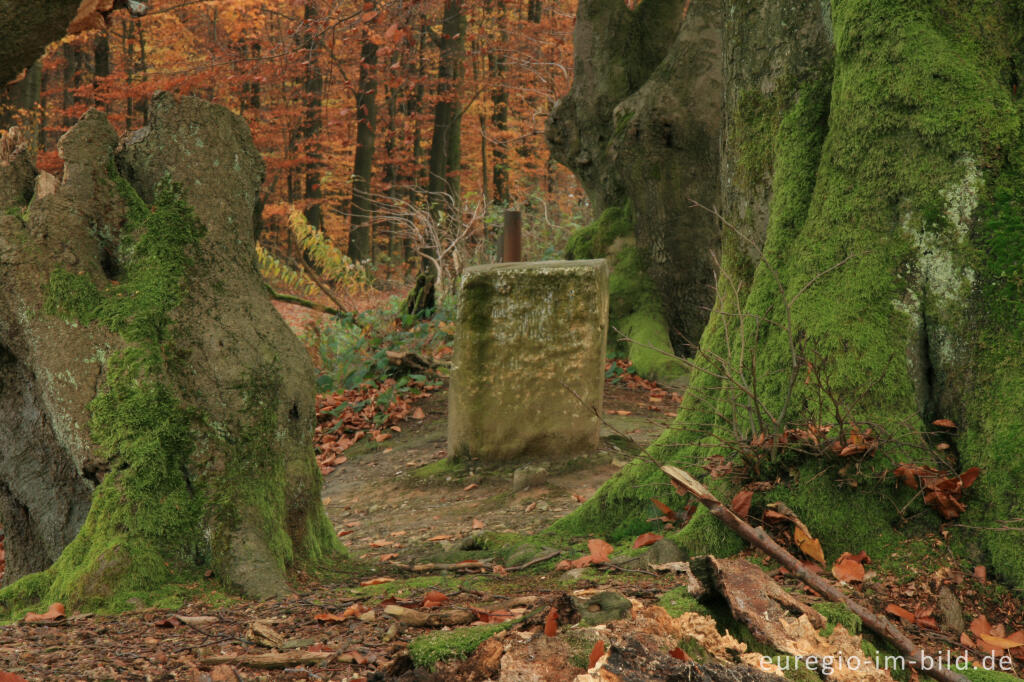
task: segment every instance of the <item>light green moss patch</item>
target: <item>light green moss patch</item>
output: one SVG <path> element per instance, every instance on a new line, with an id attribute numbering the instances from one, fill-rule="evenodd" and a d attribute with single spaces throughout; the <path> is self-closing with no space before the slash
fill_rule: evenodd
<path id="1" fill-rule="evenodd" d="M 659 599 L 658 605 L 664 608 L 670 616 L 677 617 L 683 613 L 692 612 L 707 615 L 709 614 L 708 610 L 699 603 L 695 598 L 690 595 L 684 585 L 664 593 Z"/>
<path id="2" fill-rule="evenodd" d="M 504 623 L 461 628 L 452 631 L 432 633 L 418 637 L 410 642 L 408 649 L 409 655 L 415 666 L 433 670 L 438 662 L 453 658 L 467 658 L 481 644 L 496 633 L 513 626 L 517 621 L 509 621 Z"/>
<path id="3" fill-rule="evenodd" d="M 842 625 L 850 633 L 855 635 L 860 633 L 862 629 L 862 622 L 859 617 L 842 604 L 830 602 L 821 602 L 811 605 L 814 609 L 827 618 L 827 626 L 821 631 L 822 636 L 826 637 L 830 636 L 836 625 Z"/>

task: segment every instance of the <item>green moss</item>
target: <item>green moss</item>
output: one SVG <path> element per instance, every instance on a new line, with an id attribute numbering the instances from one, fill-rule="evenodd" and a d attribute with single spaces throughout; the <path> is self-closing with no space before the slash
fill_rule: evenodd
<path id="1" fill-rule="evenodd" d="M 683 613 L 691 612 L 708 615 L 708 610 L 701 605 L 694 597 L 690 596 L 685 586 L 680 586 L 663 594 L 659 599 L 658 605 L 662 607 L 673 617 L 677 617 Z"/>
<path id="2" fill-rule="evenodd" d="M 606 258 L 610 264 L 609 293 L 610 344 L 614 347 L 623 342 L 618 335 L 630 340 L 624 349 L 638 374 L 664 382 L 675 379 L 685 374 L 685 368 L 675 357 L 670 340 L 668 326 L 652 283 L 646 275 L 635 242 L 632 205 L 627 202 L 624 206 L 606 209 L 596 221 L 575 231 L 570 238 L 565 257 L 573 259 Z"/>
<path id="3" fill-rule="evenodd" d="M 1009 682 L 1020 679 L 1013 674 L 992 670 L 987 670 L 979 668 L 973 668 L 959 672 L 973 682 Z"/>
<path id="4" fill-rule="evenodd" d="M 457 476 L 466 473 L 467 469 L 467 460 L 465 458 L 461 459 L 453 456 L 448 456 L 417 468 L 410 472 L 411 477 L 420 481 L 430 479 L 444 478 L 452 476 Z"/>
<path id="5" fill-rule="evenodd" d="M 862 627 L 862 622 L 859 617 L 842 604 L 830 602 L 821 602 L 811 605 L 814 609 L 827 618 L 827 626 L 822 630 L 821 634 L 826 637 L 830 636 L 837 624 L 842 625 L 850 634 L 860 634 Z"/>
<path id="6" fill-rule="evenodd" d="M 513 626 L 518 621 L 510 621 L 505 623 L 460 628 L 452 631 L 432 633 L 418 637 L 410 642 L 408 652 L 415 666 L 433 669 L 439 661 L 455 658 L 467 658 L 477 647 L 496 633 Z"/>

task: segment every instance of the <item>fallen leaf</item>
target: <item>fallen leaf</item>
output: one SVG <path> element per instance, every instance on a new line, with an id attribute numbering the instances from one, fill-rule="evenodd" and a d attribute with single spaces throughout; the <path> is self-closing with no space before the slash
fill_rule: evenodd
<path id="1" fill-rule="evenodd" d="M 583 496 L 578 494 L 573 494 L 572 496 L 574 500 L 578 503 L 582 503 L 587 499 Z"/>
<path id="2" fill-rule="evenodd" d="M 427 592 L 424 596 L 423 605 L 424 608 L 431 608 L 442 605 L 448 602 L 449 598 L 444 594 L 435 590 Z"/>
<path id="3" fill-rule="evenodd" d="M 933 421 L 932 424 L 943 428 L 955 429 L 958 427 L 952 420 L 940 418 Z"/>
<path id="4" fill-rule="evenodd" d="M 1004 649 L 1009 649 L 1021 646 L 1021 642 L 1009 638 L 996 636 L 988 634 L 979 634 L 978 636 L 980 640 L 992 646 Z"/>
<path id="5" fill-rule="evenodd" d="M 813 559 L 823 565 L 825 565 L 825 558 L 820 543 L 817 539 L 810 536 L 804 529 L 799 526 L 794 526 L 793 535 L 794 541 L 799 549 L 807 556 Z"/>
<path id="6" fill-rule="evenodd" d="M 557 634 L 558 626 L 558 614 L 557 609 L 551 607 L 546 617 L 544 631 L 546 636 L 553 637 Z"/>
<path id="7" fill-rule="evenodd" d="M 454 537 L 451 535 L 437 535 L 427 539 L 427 541 L 431 541 L 436 542 L 450 540 Z"/>
<path id="8" fill-rule="evenodd" d="M 668 652 L 671 657 L 675 658 L 684 662 L 690 662 L 693 660 L 691 658 L 685 651 L 678 647 L 677 647 Z"/>
<path id="9" fill-rule="evenodd" d="M 343 537 L 350 534 L 354 533 L 356 531 L 349 529 L 351 530 L 341 530 L 337 532 L 337 537 Z"/>
<path id="10" fill-rule="evenodd" d="M 600 659 L 605 654 L 605 646 L 603 640 L 598 640 L 594 645 L 590 653 L 589 660 L 588 669 L 593 668 Z"/>
<path id="11" fill-rule="evenodd" d="M 741 490 L 735 495 L 730 504 L 731 509 L 740 519 L 745 519 L 749 513 L 753 495 L 753 491 L 747 490 Z"/>
<path id="12" fill-rule="evenodd" d="M 395 578 L 385 577 L 378 577 L 363 581 L 359 584 L 362 586 L 370 586 L 394 582 Z"/>
<path id="13" fill-rule="evenodd" d="M 536 508 L 537 504 L 536 502 L 531 502 L 525 507 L 524 511 L 526 512 L 530 512 L 534 510 Z"/>
<path id="14" fill-rule="evenodd" d="M 965 633 L 961 633 L 960 638 L 960 643 L 965 646 L 969 648 L 974 648 L 976 645 L 974 641 Z"/>
<path id="15" fill-rule="evenodd" d="M 380 556 L 380 561 L 390 561 L 398 557 L 400 555 L 397 553 L 387 553 Z"/>
<path id="16" fill-rule="evenodd" d="M 481 529 L 485 527 L 485 523 L 478 519 L 474 518 L 472 522 L 472 527 L 475 531 Z"/>
<path id="17" fill-rule="evenodd" d="M 24 623 L 44 622 L 64 620 L 65 614 L 65 609 L 62 603 L 56 602 L 51 604 L 47 611 L 43 614 L 27 612 L 24 618 Z"/>
<path id="18" fill-rule="evenodd" d="M 659 540 L 663 539 L 664 536 L 648 532 L 637 537 L 633 544 L 633 548 L 639 548 L 651 545 Z"/>
<path id="19" fill-rule="evenodd" d="M 676 512 L 667 505 L 655 498 L 651 498 L 652 502 L 659 511 L 673 521 L 677 520 L 676 519 Z"/>
<path id="20" fill-rule="evenodd" d="M 463 488 L 464 491 L 470 491 L 478 487 L 478 483 L 470 483 Z"/>
<path id="21" fill-rule="evenodd" d="M 987 568 L 983 565 L 976 565 L 973 570 L 973 574 L 975 578 L 982 582 L 985 582 L 987 577 Z"/>
<path id="22" fill-rule="evenodd" d="M 895 604 L 890 604 L 885 607 L 885 612 L 897 616 L 906 624 L 912 624 L 915 622 L 915 618 L 914 614 L 903 608 Z"/>
<path id="23" fill-rule="evenodd" d="M 592 539 L 588 541 L 588 547 L 593 563 L 598 564 L 607 562 L 610 555 L 614 550 L 613 546 L 602 539 Z"/>
<path id="24" fill-rule="evenodd" d="M 864 580 L 865 570 L 862 564 L 849 558 L 839 560 L 833 567 L 832 572 L 833 576 L 838 580 L 842 582 L 861 582 Z"/>
<path id="25" fill-rule="evenodd" d="M 412 419 L 420 420 L 425 419 L 426 415 L 422 408 L 416 407 L 413 411 L 411 415 Z"/>

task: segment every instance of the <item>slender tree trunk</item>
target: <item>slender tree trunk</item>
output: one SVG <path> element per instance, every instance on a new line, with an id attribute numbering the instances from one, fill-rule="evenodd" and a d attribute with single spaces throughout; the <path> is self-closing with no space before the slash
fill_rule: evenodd
<path id="1" fill-rule="evenodd" d="M 499 39 L 487 58 L 491 81 L 497 85 L 491 91 L 492 110 L 491 121 L 494 127 L 493 164 L 493 198 L 495 202 L 505 205 L 509 204 L 509 178 L 508 157 L 505 136 L 508 126 L 509 100 L 505 82 L 507 68 L 505 51 L 508 43 L 508 9 L 504 2 L 497 2 Z"/>
<path id="2" fill-rule="evenodd" d="M 323 25 L 316 0 L 305 0 L 303 24 L 300 40 L 305 54 L 305 66 L 303 86 L 303 115 L 298 137 L 307 160 L 303 178 L 303 196 L 306 204 L 304 214 L 309 224 L 317 229 L 323 229 L 321 174 L 321 162 L 322 156 L 318 139 L 323 127 L 323 102 L 324 80 L 320 62 L 323 43 L 321 33 Z"/>
<path id="3" fill-rule="evenodd" d="M 356 96 L 356 112 L 357 122 L 356 145 L 352 177 L 352 195 L 350 203 L 350 228 L 348 254 L 354 261 L 362 261 L 371 258 L 372 241 L 371 224 L 373 201 L 370 193 L 372 181 L 377 119 L 377 79 L 376 74 L 377 46 L 367 33 L 361 49 L 360 70 Z"/>

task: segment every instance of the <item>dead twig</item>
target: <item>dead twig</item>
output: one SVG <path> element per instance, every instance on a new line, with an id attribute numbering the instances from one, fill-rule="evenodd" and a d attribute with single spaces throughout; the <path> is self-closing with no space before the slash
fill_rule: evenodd
<path id="1" fill-rule="evenodd" d="M 966 677 L 947 668 L 935 667 L 928 670 L 923 667 L 919 655 L 926 654 L 910 638 L 883 616 L 879 616 L 844 594 L 825 579 L 809 571 L 797 558 L 780 546 L 761 528 L 754 528 L 741 519 L 722 503 L 705 487 L 686 472 L 674 466 L 667 465 L 660 468 L 671 480 L 681 494 L 691 494 L 724 524 L 749 543 L 765 551 L 808 586 L 831 601 L 842 603 L 859 617 L 864 625 L 896 646 L 911 667 L 941 682 L 968 682 Z M 936 656 L 931 659 L 932 666 L 942 659 Z"/>

